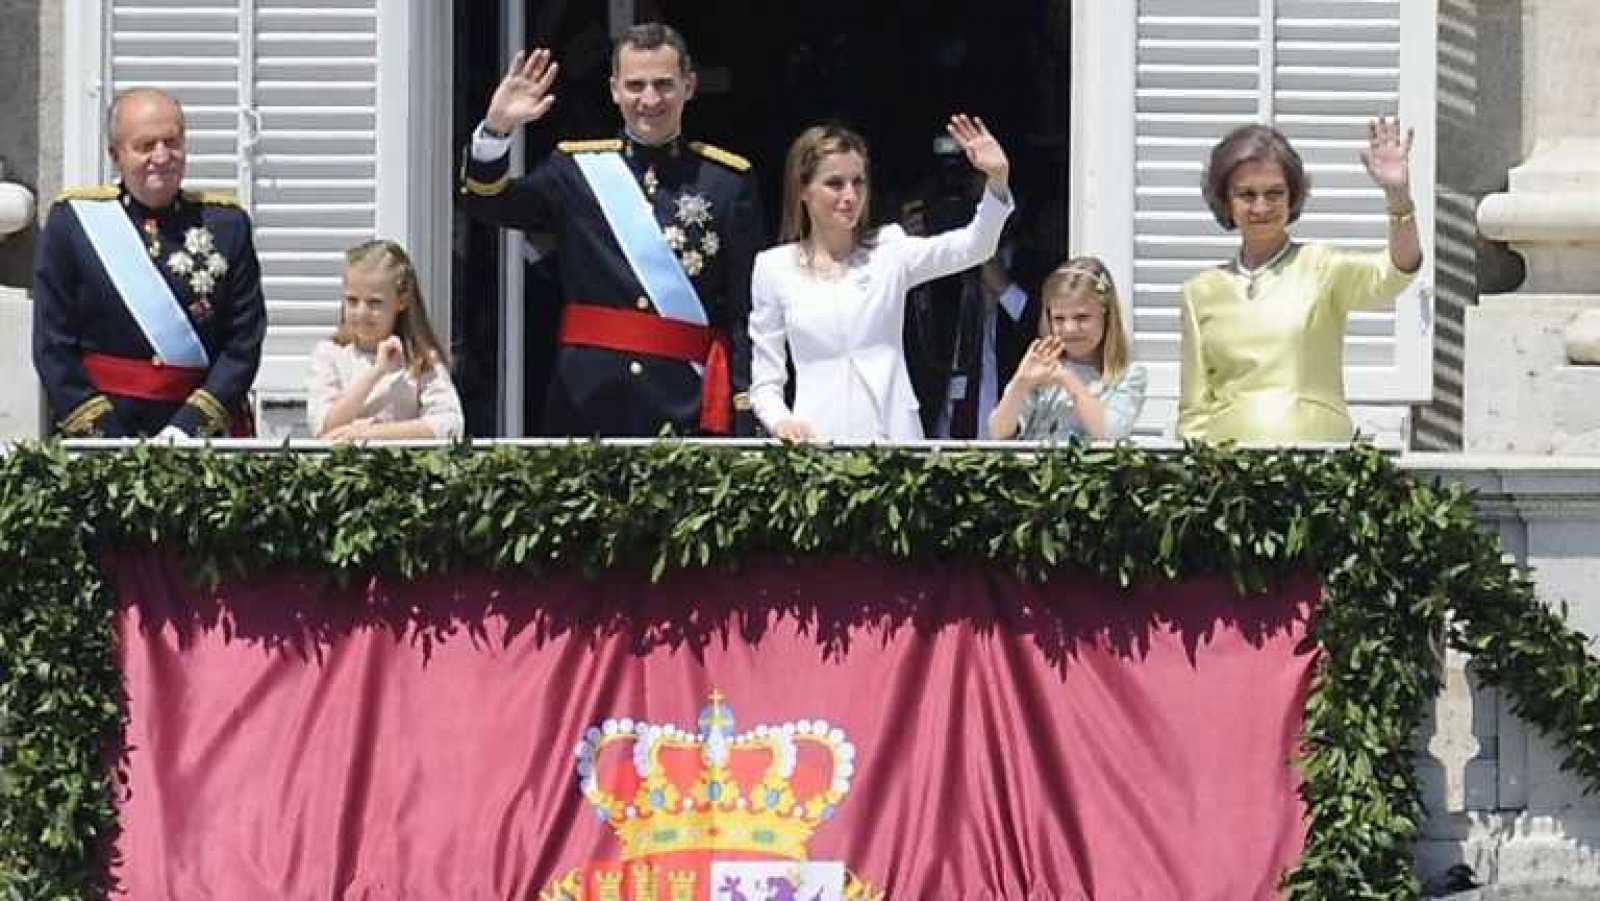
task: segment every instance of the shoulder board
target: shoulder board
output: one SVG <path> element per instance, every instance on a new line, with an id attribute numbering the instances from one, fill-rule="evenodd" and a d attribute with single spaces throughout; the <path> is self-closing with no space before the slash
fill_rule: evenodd
<path id="1" fill-rule="evenodd" d="M 184 191 L 184 196 L 188 201 L 204 204 L 242 208 L 237 196 L 231 192 L 199 191 Z"/>
<path id="2" fill-rule="evenodd" d="M 702 142 L 691 142 L 689 146 L 695 152 L 711 160 L 740 172 L 748 171 L 751 167 L 750 161 L 739 155 L 710 144 Z"/>
<path id="3" fill-rule="evenodd" d="M 619 138 L 611 138 L 609 139 L 579 140 L 572 140 L 560 142 L 557 146 L 559 151 L 570 154 L 597 152 L 612 152 L 621 151 L 624 142 Z"/>
<path id="4" fill-rule="evenodd" d="M 76 200 L 108 200 L 115 199 L 119 196 L 120 190 L 116 184 L 72 186 L 63 190 L 56 198 L 57 202 Z"/>

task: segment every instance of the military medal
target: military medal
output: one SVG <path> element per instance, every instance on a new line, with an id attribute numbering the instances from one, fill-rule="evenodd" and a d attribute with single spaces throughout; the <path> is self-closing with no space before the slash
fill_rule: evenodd
<path id="1" fill-rule="evenodd" d="M 689 250 L 680 255 L 680 260 L 686 273 L 692 277 L 698 275 L 702 270 L 704 266 L 704 259 L 699 251 L 695 250 Z"/>
<path id="2" fill-rule="evenodd" d="M 711 221 L 711 201 L 702 195 L 691 193 L 686 193 L 676 198 L 676 209 L 675 218 L 685 226 L 690 228 L 703 227 Z"/>
<path id="3" fill-rule="evenodd" d="M 188 305 L 189 314 L 198 322 L 209 318 L 213 311 L 210 298 L 218 283 L 228 272 L 228 263 L 217 250 L 212 234 L 203 226 L 188 229 L 184 237 L 184 248 L 169 255 L 165 262 L 166 268 L 188 287 L 195 299 Z"/>
<path id="4" fill-rule="evenodd" d="M 147 249 L 153 259 L 159 259 L 161 252 L 159 237 L 159 224 L 155 218 L 145 218 L 141 224 L 141 229 L 145 237 Z"/>
<path id="5" fill-rule="evenodd" d="M 674 251 L 687 274 L 693 278 L 703 270 L 707 261 L 720 250 L 720 237 L 708 227 L 712 222 L 712 202 L 703 195 L 695 193 L 686 193 L 676 197 L 674 217 L 678 223 L 664 226 L 663 233 L 670 248 Z M 690 234 L 697 230 L 701 233 L 697 236 Z"/>

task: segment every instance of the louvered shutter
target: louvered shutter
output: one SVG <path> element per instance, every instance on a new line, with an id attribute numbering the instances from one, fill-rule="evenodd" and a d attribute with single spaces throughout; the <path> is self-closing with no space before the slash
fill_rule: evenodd
<path id="1" fill-rule="evenodd" d="M 165 0 L 117 1 L 109 10 L 109 56 L 105 68 L 113 89 L 102 99 L 107 106 L 114 91 L 142 85 L 159 87 L 175 95 L 184 104 L 188 131 L 188 188 L 236 192 L 239 182 L 239 128 L 241 49 L 240 1 L 200 3 Z M 103 178 L 114 174 L 103 153 L 97 156 Z M 96 146 L 105 147 L 104 138 Z"/>
<path id="2" fill-rule="evenodd" d="M 316 343 L 330 334 L 339 319 L 343 250 L 375 235 L 377 228 L 378 0 L 255 0 L 253 90 L 255 145 L 245 159 L 254 167 L 252 203 L 270 322 L 257 391 L 299 394 L 304 390 L 306 361 Z"/>
<path id="3" fill-rule="evenodd" d="M 375 235 L 378 221 L 378 0 L 233 0 L 229 2 L 176 2 L 172 0 L 117 0 L 109 5 L 108 80 L 118 90 L 140 84 L 164 87 L 185 103 L 190 139 L 188 187 L 233 191 L 252 214 L 270 320 L 256 392 L 269 396 L 302 394 L 309 353 L 317 341 L 330 334 L 338 319 L 343 249 Z"/>
<path id="4" fill-rule="evenodd" d="M 1268 122 L 1285 131 L 1303 157 L 1312 180 L 1312 197 L 1293 233 L 1299 238 L 1365 250 L 1385 247 L 1387 224 L 1383 198 L 1358 161 L 1370 115 L 1397 112 L 1418 131 L 1413 153 L 1413 188 L 1427 245 L 1432 206 L 1433 9 L 1430 2 L 1390 0 L 1142 0 L 1091 14 L 1076 79 L 1090 66 L 1110 66 L 1110 74 L 1089 76 L 1099 97 L 1075 89 L 1075 116 L 1132 118 L 1121 127 L 1079 130 L 1074 137 L 1074 177 L 1080 211 L 1074 218 L 1073 248 L 1107 255 L 1125 296 L 1137 358 L 1151 368 L 1151 399 L 1140 431 L 1170 432 L 1175 414 L 1180 336 L 1180 284 L 1193 273 L 1227 260 L 1238 249 L 1238 236 L 1218 227 L 1198 192 L 1203 162 L 1215 141 L 1239 123 Z M 1427 272 L 1391 313 L 1354 313 L 1346 333 L 1346 387 L 1352 402 L 1396 402 L 1425 399 L 1431 390 Z M 1079 140 L 1104 146 L 1078 148 Z"/>

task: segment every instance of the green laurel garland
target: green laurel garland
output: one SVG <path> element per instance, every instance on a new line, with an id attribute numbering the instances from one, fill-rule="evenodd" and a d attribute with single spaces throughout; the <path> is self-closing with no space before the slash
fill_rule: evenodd
<path id="1" fill-rule="evenodd" d="M 0 458 L 0 745 L 0 899 L 94 898 L 106 891 L 106 849 L 116 826 L 107 753 L 122 725 L 110 595 L 94 563 L 97 549 L 146 542 L 180 548 L 199 579 L 213 580 L 279 564 L 325 567 L 348 576 L 375 571 L 408 577 L 454 568 L 577 569 L 730 567 L 749 554 L 856 555 L 905 560 L 966 558 L 1042 579 L 1065 567 L 1090 570 L 1117 584 L 1224 572 L 1245 591 L 1259 590 L 1293 569 L 1321 574 L 1325 602 L 1312 628 L 1326 651 L 1307 704 L 1301 765 L 1311 833 L 1301 860 L 1283 884 L 1290 899 L 1410 899 L 1419 894 L 1411 856 L 1424 816 L 1414 769 L 1412 736 L 1439 686 L 1439 656 L 1445 643 L 1473 654 L 1476 676 L 1507 691 L 1518 713 L 1566 749 L 1565 766 L 1600 788 L 1600 667 L 1559 614 L 1536 603 L 1531 582 L 1502 559 L 1497 540 L 1478 526 L 1462 490 L 1414 479 L 1369 447 L 1328 454 L 1197 448 L 1175 455 L 1070 447 L 1040 455 L 774 449 L 755 453 L 667 443 L 642 449 L 583 444 L 539 449 L 339 450 L 327 455 L 148 448 L 72 456 L 55 446 L 23 446 Z"/>

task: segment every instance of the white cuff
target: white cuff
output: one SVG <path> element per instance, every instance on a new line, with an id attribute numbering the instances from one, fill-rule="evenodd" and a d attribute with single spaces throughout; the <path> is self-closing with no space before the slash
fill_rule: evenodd
<path id="1" fill-rule="evenodd" d="M 484 132 L 487 124 L 484 120 L 473 132 L 471 148 L 471 154 L 474 160 L 481 162 L 492 162 L 507 154 L 513 142 L 513 136 L 509 135 L 503 138 L 491 137 Z"/>

